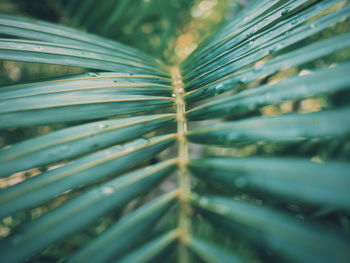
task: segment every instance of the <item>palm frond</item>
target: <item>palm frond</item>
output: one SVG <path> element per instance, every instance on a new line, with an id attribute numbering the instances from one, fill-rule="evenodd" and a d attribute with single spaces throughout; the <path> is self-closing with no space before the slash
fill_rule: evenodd
<path id="1" fill-rule="evenodd" d="M 23 262 L 44 254 L 51 249 L 70 242 L 72 236 L 93 231 L 93 235 L 78 245 L 69 245 L 69 251 L 62 259 L 72 262 L 206 262 L 210 263 L 251 262 L 246 255 L 229 244 L 241 242 L 256 252 L 254 262 L 346 262 L 350 258 L 348 233 L 349 187 L 349 104 L 350 36 L 348 23 L 350 11 L 349 1 L 340 0 L 318 1 L 313 0 L 251 1 L 244 9 L 238 1 L 232 9 L 238 11 L 227 24 L 205 41 L 181 64 L 170 67 L 160 60 L 136 49 L 115 41 L 64 26 L 5 14 L 0 15 L 0 33 L 7 38 L 0 38 L 0 59 L 80 67 L 86 69 L 86 73 L 12 85 L 0 88 L 0 127 L 5 133 L 45 125 L 53 132 L 21 140 L 0 150 L 0 174 L 3 187 L 0 191 L 1 217 L 4 222 L 14 222 L 17 217 L 22 218 L 0 242 L 1 259 L 5 262 Z M 90 1 L 60 1 L 68 14 L 75 14 L 74 21 L 93 32 L 110 35 L 116 32 L 115 26 L 126 7 L 132 5 L 130 1 L 106 1 L 100 4 Z M 222 241 L 209 240 L 214 234 L 203 235 L 200 230 L 202 225 L 210 225 L 223 234 Z M 144 1 L 140 16 L 154 6 L 154 1 Z M 103 218 L 111 221 L 101 231 L 97 225 Z M 336 224 L 324 217 L 335 214 L 339 219 Z M 35 209 L 40 210 L 40 216 L 33 216 Z M 103 20 L 103 9 L 109 14 Z M 328 152 L 338 152 L 337 158 Z M 134 24 L 142 18 L 135 16 Z"/>
<path id="2" fill-rule="evenodd" d="M 80 251 L 79 251 L 68 260 L 68 262 L 81 262 L 85 261 L 104 262 L 114 257 L 116 257 L 128 247 L 135 243 L 135 241 L 141 239 L 140 236 L 147 233 L 148 229 L 163 216 L 165 215 L 167 210 L 176 202 L 177 192 L 171 192 L 162 196 L 138 209 L 134 212 L 128 215 L 123 218 L 102 235 L 95 239 Z M 113 241 L 120 240 L 117 247 Z"/>
<path id="3" fill-rule="evenodd" d="M 19 233 L 1 241 L 1 252 L 3 260 L 7 262 L 16 262 L 21 261 L 46 247 L 48 245 L 64 238 L 68 235 L 85 227 L 96 220 L 102 215 L 113 209 L 118 209 L 134 198 L 148 191 L 168 175 L 176 166 L 176 162 L 170 160 L 165 163 L 135 171 L 103 184 L 91 190 L 68 202 L 51 212 L 25 225 Z"/>
<path id="4" fill-rule="evenodd" d="M 340 237 L 332 232 L 311 225 L 267 208 L 241 201 L 233 200 L 221 197 L 216 197 L 206 196 L 198 197 L 194 196 L 192 199 L 195 206 L 209 213 L 209 218 L 219 224 L 224 224 L 227 228 L 240 233 L 246 236 L 254 242 L 258 242 L 272 249 L 276 252 L 300 262 L 328 262 L 331 260 L 338 262 L 346 262 L 349 257 L 349 252 L 347 248 L 349 243 L 349 239 Z"/>

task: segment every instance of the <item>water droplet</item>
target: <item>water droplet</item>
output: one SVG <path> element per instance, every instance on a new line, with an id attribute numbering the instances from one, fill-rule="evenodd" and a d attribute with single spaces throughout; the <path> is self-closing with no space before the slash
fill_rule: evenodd
<path id="1" fill-rule="evenodd" d="M 193 94 L 195 94 L 202 95 L 207 93 L 209 89 L 208 88 L 204 88 L 204 89 L 198 91 Z"/>
<path id="2" fill-rule="evenodd" d="M 301 72 L 300 70 L 299 76 L 303 76 L 307 75 L 312 74 L 312 71 L 308 70 L 302 70 Z"/>
<path id="3" fill-rule="evenodd" d="M 258 65 L 254 67 L 253 71 L 256 72 L 260 71 L 263 67 L 263 64 L 259 65 Z"/>
<path id="4" fill-rule="evenodd" d="M 252 39 L 248 44 L 249 46 L 253 44 L 254 42 Z"/>
<path id="5" fill-rule="evenodd" d="M 229 133 L 229 134 L 225 136 L 225 142 L 231 142 L 236 141 L 239 137 L 239 135 L 237 133 L 233 132 L 234 133 Z"/>
<path id="6" fill-rule="evenodd" d="M 70 152 L 71 150 L 71 148 L 67 145 L 62 145 L 60 146 L 55 148 L 49 152 L 49 155 L 55 157 L 55 156 Z"/>
<path id="7" fill-rule="evenodd" d="M 98 143 L 94 143 L 96 144 L 91 145 L 91 149 L 95 149 L 99 148 L 99 144 Z"/>
<path id="8" fill-rule="evenodd" d="M 112 148 L 118 151 L 120 151 L 124 150 L 124 147 L 120 145 L 116 146 Z"/>
<path id="9" fill-rule="evenodd" d="M 247 77 L 241 77 L 243 78 L 239 79 L 239 83 L 241 84 L 245 84 L 243 83 L 247 82 Z"/>
<path id="10" fill-rule="evenodd" d="M 110 186 L 104 186 L 106 187 L 102 187 L 101 190 L 102 194 L 105 195 L 110 195 L 114 193 L 114 188 Z"/>
<path id="11" fill-rule="evenodd" d="M 219 85 L 215 86 L 215 95 L 221 94 L 221 93 L 225 92 L 225 86 L 222 84 L 217 84 Z"/>
<path id="12" fill-rule="evenodd" d="M 242 176 L 241 176 L 237 178 L 236 177 L 235 183 L 236 187 L 241 188 L 245 187 L 248 183 L 248 180 Z"/>
<path id="13" fill-rule="evenodd" d="M 269 53 L 275 52 L 280 50 L 283 46 L 280 44 L 276 44 L 276 45 L 272 47 L 269 51 Z"/>
<path id="14" fill-rule="evenodd" d="M 308 26 L 312 29 L 316 28 L 316 25 L 313 23 L 312 23 Z"/>
<path id="15" fill-rule="evenodd" d="M 291 25 L 294 25 L 298 23 L 299 21 L 298 17 L 297 19 L 295 19 L 291 21 Z"/>
<path id="16" fill-rule="evenodd" d="M 85 74 L 89 77 L 97 77 L 100 75 L 97 73 L 90 72 Z"/>
<path id="17" fill-rule="evenodd" d="M 146 143 L 147 143 L 151 142 L 150 138 L 143 137 L 142 139 L 144 139 Z"/>
<path id="18" fill-rule="evenodd" d="M 172 97 L 175 98 L 176 96 L 176 94 L 174 93 L 172 93 Z"/>
<path id="19" fill-rule="evenodd" d="M 103 123 L 102 123 L 97 126 L 101 129 L 107 128 L 109 126 L 107 124 Z"/>
<path id="20" fill-rule="evenodd" d="M 282 10 L 281 14 L 282 16 L 287 15 L 290 11 L 291 10 L 287 8 L 287 9 Z"/>

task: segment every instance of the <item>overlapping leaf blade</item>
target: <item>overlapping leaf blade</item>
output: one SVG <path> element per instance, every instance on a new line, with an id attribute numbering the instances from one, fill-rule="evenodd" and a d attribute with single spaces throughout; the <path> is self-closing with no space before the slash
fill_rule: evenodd
<path id="1" fill-rule="evenodd" d="M 270 209 L 240 201 L 219 197 L 198 197 L 194 196 L 192 199 L 193 204 L 211 215 L 211 219 L 222 224 L 236 232 L 247 235 L 251 240 L 272 249 L 277 253 L 287 258 L 291 258 L 298 262 L 328 262 L 332 261 L 339 262 L 347 262 L 350 255 L 348 248 L 349 241 L 345 236 L 311 225 Z"/>
<path id="2" fill-rule="evenodd" d="M 151 260 L 159 253 L 167 247 L 172 243 L 174 242 L 178 235 L 178 232 L 175 230 L 168 232 L 154 239 L 147 243 L 143 246 L 135 250 L 120 260 L 116 261 L 119 263 L 129 263 L 127 262 L 144 263 L 148 262 Z"/>
<path id="3" fill-rule="evenodd" d="M 170 97 L 172 93 L 171 90 L 171 83 L 165 78 L 158 78 L 151 75 L 138 75 L 118 73 L 100 73 L 88 72 L 88 73 L 51 79 L 40 82 L 27 83 L 0 88 L 0 100 L 14 99 L 19 98 L 28 97 L 51 94 L 81 94 L 101 94 L 122 95 L 142 95 Z"/>
<path id="4" fill-rule="evenodd" d="M 119 209 L 128 202 L 134 198 L 150 190 L 170 173 L 175 170 L 176 163 L 172 160 L 167 162 L 156 165 L 150 168 L 141 169 L 130 173 L 101 185 L 64 204 L 62 206 L 22 227 L 22 229 L 13 235 L 1 240 L 0 247 L 2 259 L 9 263 L 14 262 L 20 262 L 43 249 L 48 245 L 54 242 L 61 240 L 67 236 L 82 229 L 113 209 Z"/>
<path id="5" fill-rule="evenodd" d="M 229 253 L 223 249 L 222 249 L 218 246 L 208 242 L 204 240 L 193 236 L 190 240 L 189 243 L 189 247 L 200 257 L 206 262 L 209 263 L 240 263 L 245 262 L 240 259 Z"/>
<path id="6" fill-rule="evenodd" d="M 105 71 L 127 72 L 134 73 L 153 74 L 157 76 L 167 76 L 162 73 L 157 73 L 156 67 L 145 66 L 137 62 L 133 62 L 127 59 L 122 58 L 112 57 L 108 54 L 99 53 L 82 48 L 77 46 L 57 44 L 48 42 L 42 42 L 27 40 L 0 39 L 0 58 L 3 60 L 10 60 L 26 62 L 32 62 L 52 64 L 72 66 L 95 69 Z"/>
<path id="7" fill-rule="evenodd" d="M 254 4 L 251 6 L 254 10 L 251 17 L 247 19 L 248 23 L 245 24 L 241 22 L 241 26 L 234 28 L 233 32 L 226 33 L 222 38 L 218 40 L 214 40 L 214 43 L 208 45 L 200 51 L 200 54 L 195 57 L 188 57 L 192 59 L 191 67 L 194 67 L 203 62 L 211 59 L 219 54 L 224 50 L 231 46 L 236 45 L 248 38 L 258 31 L 270 26 L 277 22 L 284 15 L 293 10 L 298 8 L 308 2 L 310 3 L 314 1 L 309 1 L 305 0 L 295 1 L 290 0 L 282 3 L 277 1 L 265 1 L 264 5 Z"/>
<path id="8" fill-rule="evenodd" d="M 175 197 L 177 196 L 177 192 L 170 192 L 172 193 L 165 194 L 152 201 L 140 208 L 124 217 L 105 232 L 71 257 L 69 258 L 68 262 L 81 262 L 92 261 L 97 263 L 100 262 L 110 262 L 111 258 L 116 257 L 130 246 L 137 240 L 140 240 L 152 226 L 155 222 L 159 220 L 175 202 Z"/>
<path id="9" fill-rule="evenodd" d="M 190 160 L 182 160 L 186 154 L 179 154 L 179 158 L 127 174 L 101 185 L 26 225 L 20 230 L 1 241 L 3 256 L 9 262 L 20 262 L 69 235 L 81 230 L 112 209 L 119 209 L 133 199 L 148 191 L 179 166 L 181 171 L 189 169 L 196 177 L 244 192 L 244 198 L 264 196 L 258 205 L 221 197 L 192 196 L 190 202 L 201 215 L 200 220 L 210 220 L 247 238 L 249 242 L 275 252 L 285 259 L 300 262 L 345 262 L 350 256 L 347 247 L 350 241 L 342 235 L 294 218 L 266 207 L 263 200 L 278 197 L 280 202 L 287 205 L 291 201 L 306 207 L 348 210 L 349 165 L 333 161 L 318 165 L 307 160 L 276 157 L 234 158 L 230 157 Z M 304 0 L 264 0 L 252 1 L 221 30 L 204 43 L 181 65 L 187 106 L 186 116 L 176 115 L 178 122 L 206 120 L 224 117 L 241 118 L 267 105 L 348 91 L 349 62 L 325 67 L 305 76 L 296 75 L 274 84 L 268 84 L 268 77 L 279 71 L 311 62 L 350 47 L 349 34 L 342 31 L 310 44 L 310 38 L 349 18 L 350 7 L 347 1 L 335 0 L 326 1 Z M 227 147 L 245 144 L 252 144 L 301 142 L 311 139 L 318 141 L 347 137 L 350 131 L 348 119 L 349 107 L 339 108 L 308 114 L 291 114 L 274 117 L 257 117 L 196 128 L 187 132 L 157 137 L 150 140 L 140 139 L 125 145 L 101 149 L 130 140 L 174 122 L 175 114 L 164 114 L 99 121 L 69 128 L 23 142 L 1 152 L 3 175 L 90 154 L 86 156 L 1 191 L 0 198 L 5 206 L 0 215 L 7 216 L 18 211 L 36 206 L 65 192 L 108 179 L 111 175 L 118 175 L 168 147 L 178 138 L 179 144 L 190 142 Z M 143 113 L 169 111 L 174 104 L 182 105 L 181 91 L 173 94 L 168 70 L 163 63 L 129 47 L 86 33 L 47 23 L 0 14 L 0 33 L 26 39 L 0 39 L 0 59 L 69 65 L 114 72 L 94 73 L 0 88 L 0 128 L 7 128 L 63 122 L 91 120 Z M 148 262 L 154 260 L 177 240 L 205 262 L 243 262 L 239 258 L 181 227 L 149 241 L 134 251 L 127 251 L 130 244 L 140 239 L 150 225 L 165 213 L 178 195 L 181 210 L 190 197 L 180 191 L 175 191 L 129 214 L 70 258 L 70 262 L 87 261 L 106 262 L 127 252 L 131 252 L 118 262 Z M 96 12 L 87 17 L 90 8 L 99 5 L 100 10 L 106 10 L 108 4 L 74 0 L 68 3 L 71 11 L 81 3 L 76 19 L 79 23 L 85 20 L 87 28 L 99 27 L 93 25 L 103 14 Z M 103 33 L 110 29 L 127 1 L 121 1 L 100 29 Z M 230 90 L 229 97 L 214 99 L 198 107 L 198 101 L 216 96 Z M 242 92 L 242 85 L 249 83 L 257 86 Z M 172 76 L 175 84 L 182 81 Z M 190 212 L 184 220 L 190 221 Z M 232 197 L 239 198 L 233 190 Z"/>
<path id="10" fill-rule="evenodd" d="M 153 138 L 149 140 L 143 139 L 138 139 L 123 146 L 114 146 L 98 152 L 85 156 L 70 163 L 32 178 L 8 188 L 0 191 L 0 197 L 1 207 L 0 218 L 10 215 L 20 210 L 30 208 L 54 197 L 68 190 L 76 188 L 80 186 L 93 183 L 112 175 L 126 170 L 153 156 L 173 144 L 175 140 L 175 135 L 166 135 Z"/>
<path id="11" fill-rule="evenodd" d="M 187 138 L 192 142 L 204 144 L 210 144 L 226 146 L 234 144 L 246 144 L 259 142 L 299 142 L 308 139 L 316 138 L 325 139 L 346 136 L 350 131 L 350 124 L 347 120 L 350 113 L 348 108 L 319 112 L 307 114 L 291 114 L 273 117 L 259 117 L 242 120 L 221 123 L 214 126 L 209 126 L 192 130 L 187 134 Z"/>
<path id="12" fill-rule="evenodd" d="M 213 62 L 210 66 L 210 70 L 206 69 L 203 69 L 203 74 L 196 68 L 193 80 L 186 85 L 186 90 L 190 91 L 215 81 L 221 78 L 233 73 L 238 70 L 271 54 L 271 52 L 275 52 L 287 47 L 320 31 L 330 25 L 349 17 L 350 6 L 346 6 L 346 7 L 319 18 L 315 21 L 292 29 L 286 27 L 286 31 L 289 34 L 282 34 L 279 31 L 282 27 L 277 27 L 276 37 L 268 41 L 263 33 L 261 39 L 258 38 L 243 45 L 241 47 L 230 52 L 221 59 Z M 234 58 L 227 62 L 228 56 L 232 56 Z M 294 26 L 294 20 L 293 20 L 288 24 Z M 268 36 L 272 34 L 269 32 Z"/>
<path id="13" fill-rule="evenodd" d="M 164 97 L 140 95 L 125 95 L 91 94 L 78 93 L 67 96 L 64 94 L 59 95 L 53 94 L 44 95 L 11 99 L 4 101 L 0 101 L 0 128 L 9 128 L 65 122 L 73 121 L 90 120 L 106 117 L 130 114 L 132 113 L 145 112 L 158 109 L 165 109 L 170 108 L 173 104 L 173 99 L 168 97 Z"/>
<path id="14" fill-rule="evenodd" d="M 262 79 L 271 75 L 272 75 L 281 70 L 300 65 L 331 54 L 337 51 L 350 47 L 350 34 L 346 33 L 341 35 L 333 37 L 329 39 L 322 40 L 287 53 L 278 56 L 268 61 L 261 66 L 256 67 L 250 67 L 233 73 L 216 81 L 186 94 L 186 99 L 190 102 L 215 96 L 224 92 L 238 88 L 241 84 L 245 84 L 258 79 Z"/>
<path id="15" fill-rule="evenodd" d="M 165 126 L 174 121 L 174 116 L 170 114 L 162 115 L 151 115 L 143 117 L 135 117 L 113 120 L 109 120 L 94 122 L 88 124 L 80 125 L 64 129 L 44 135 L 22 142 L 0 151 L 0 176 L 5 176 L 19 171 L 36 167 L 68 159 L 94 151 L 95 151 L 136 138 L 144 134 Z"/>
<path id="16" fill-rule="evenodd" d="M 154 64 L 159 66 L 159 62 L 155 61 L 155 59 L 138 50 L 126 45 L 104 38 L 68 27 L 51 23 L 15 16 L 1 14 L 0 19 L 0 32 L 3 34 L 46 42 L 68 45 L 72 45 L 85 48 L 89 50 L 105 52 L 115 55 L 122 55 L 127 57 L 132 60 L 143 61 L 141 62 L 147 61 L 147 63 Z"/>
<path id="17" fill-rule="evenodd" d="M 263 85 L 239 93 L 231 96 L 219 99 L 214 99 L 207 103 L 188 111 L 186 115 L 188 119 L 193 120 L 209 119 L 227 116 L 234 117 L 239 117 L 267 105 L 273 104 L 275 105 L 290 100 L 298 100 L 324 94 L 330 94 L 349 89 L 350 76 L 346 73 L 350 71 L 350 63 L 344 63 L 336 66 L 337 67 L 318 70 L 309 75 L 301 76 L 297 75 L 274 84 Z"/>
<path id="18" fill-rule="evenodd" d="M 350 184 L 350 179 L 349 175 L 350 165 L 345 163 L 331 163 L 323 164 L 313 163 L 305 159 L 255 157 L 247 158 L 227 158 L 200 159 L 191 161 L 188 166 L 191 171 L 197 176 L 215 183 L 221 183 L 234 189 L 240 189 L 244 191 L 251 191 L 258 194 L 271 194 L 280 198 L 279 200 L 286 200 L 297 201 L 302 204 L 308 204 L 334 207 L 340 209 L 350 209 L 349 201 L 350 195 L 348 188 Z"/>

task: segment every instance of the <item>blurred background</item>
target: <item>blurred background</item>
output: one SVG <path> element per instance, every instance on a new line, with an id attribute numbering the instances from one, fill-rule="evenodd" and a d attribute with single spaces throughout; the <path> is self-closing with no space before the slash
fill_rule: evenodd
<path id="1" fill-rule="evenodd" d="M 33 1 L 23 0 L 0 0 L 0 12 L 35 18 L 76 28 L 103 36 L 137 48 L 162 60 L 169 64 L 177 63 L 182 60 L 195 49 L 200 41 L 217 29 L 216 28 L 229 19 L 232 13 L 230 9 L 236 8 L 232 1 L 226 0 L 125 0 L 106 0 L 102 1 L 80 0 L 37 0 Z M 69 67 L 28 63 L 6 62 L 1 62 L 0 85 L 8 84 L 19 81 L 81 72 L 85 70 L 74 67 Z M 243 6 L 246 1 L 237 1 Z"/>

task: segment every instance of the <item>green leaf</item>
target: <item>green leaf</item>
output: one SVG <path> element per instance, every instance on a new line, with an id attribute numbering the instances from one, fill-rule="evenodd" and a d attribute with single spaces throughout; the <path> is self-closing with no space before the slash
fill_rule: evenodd
<path id="1" fill-rule="evenodd" d="M 166 97 L 171 97 L 172 95 L 171 83 L 167 79 L 155 77 L 151 75 L 136 75 L 125 73 L 96 73 L 90 72 L 88 73 L 51 79 L 40 82 L 27 83 L 0 88 L 0 100 L 14 99 L 19 98 L 51 94 L 57 95 L 64 94 L 74 95 L 75 94 L 85 94 L 93 95 L 97 94 L 124 95 L 144 95 Z"/>
<path id="2" fill-rule="evenodd" d="M 340 20 L 349 18 L 350 10 L 350 5 L 320 18 L 312 23 L 303 25 L 294 29 L 286 28 L 287 34 L 282 34 L 285 32 L 280 32 L 281 27 L 277 27 L 276 38 L 268 39 L 269 36 L 274 36 L 270 31 L 266 38 L 264 34 L 260 38 L 252 40 L 227 54 L 221 59 L 210 64 L 208 69 L 205 68 L 202 70 L 195 68 L 195 75 L 192 81 L 187 80 L 187 84 L 185 88 L 188 91 L 203 87 L 205 85 L 209 84 L 235 72 L 273 53 L 283 49 L 318 32 L 327 27 L 340 21 Z M 249 70 L 254 71 L 260 71 L 260 77 L 263 72 L 265 67 L 261 65 L 257 67 L 250 67 Z M 294 22 L 297 18 L 295 18 L 288 23 L 294 27 Z M 251 50 L 247 50 L 247 46 L 252 48 Z M 342 44 L 349 45 L 348 42 Z"/>
<path id="3" fill-rule="evenodd" d="M 236 88 L 243 84 L 249 83 L 257 79 L 262 79 L 284 69 L 306 63 L 331 54 L 337 51 L 350 47 L 350 33 L 346 33 L 344 34 L 320 41 L 314 43 L 278 56 L 268 61 L 261 66 L 257 67 L 249 67 L 232 73 L 218 80 L 203 86 L 192 92 L 188 92 L 186 96 L 186 100 L 191 103 L 195 101 L 211 97 Z"/>
<path id="4" fill-rule="evenodd" d="M 165 114 L 163 115 L 154 115 L 135 117 L 113 120 L 99 121 L 67 128 L 44 135 L 16 144 L 9 148 L 4 149 L 0 151 L 0 177 L 12 174 L 12 173 L 72 158 L 87 153 L 98 150 L 133 139 L 174 122 L 175 116 L 171 114 Z"/>
<path id="5" fill-rule="evenodd" d="M 48 94 L 37 96 L 22 97 L 0 101 L 0 128 L 8 128 L 64 122 L 70 121 L 87 120 L 91 120 L 104 117 L 123 115 L 134 113 L 149 111 L 157 109 L 166 109 L 173 105 L 173 98 L 141 95 L 97 94 L 87 94 L 83 91 L 70 94 L 71 93 L 56 94 Z"/>
<path id="6" fill-rule="evenodd" d="M 250 37 L 252 34 L 257 28 L 252 29 L 254 25 L 260 25 L 260 27 L 266 26 L 270 23 L 281 17 L 281 8 L 274 6 L 280 1 L 276 0 L 269 1 L 260 1 L 260 3 L 253 3 L 244 11 L 237 14 L 237 18 L 234 18 L 233 21 L 214 37 L 213 40 L 203 46 L 196 49 L 186 60 L 183 66 L 192 67 L 193 69 L 195 65 L 204 60 L 207 60 L 214 57 L 229 45 L 233 46 L 243 40 Z M 262 21 L 267 17 L 272 17 L 267 21 Z M 284 5 L 288 4 L 289 0 L 284 3 Z M 274 13 L 274 17 L 270 15 Z"/>
<path id="7" fill-rule="evenodd" d="M 140 248 L 135 250 L 120 260 L 116 261 L 119 263 L 131 263 L 129 262 L 138 263 L 144 263 L 148 262 L 158 254 L 172 243 L 174 242 L 178 235 L 178 234 L 177 230 L 173 230 L 158 237 L 152 240 L 145 245 Z"/>
<path id="8" fill-rule="evenodd" d="M 0 203 L 2 208 L 0 212 L 0 219 L 23 209 L 27 209 L 51 199 L 68 190 L 84 185 L 90 184 L 126 170 L 153 156 L 158 153 L 167 148 L 175 142 L 175 135 L 162 136 L 156 137 L 149 140 L 145 139 L 138 139 L 123 146 L 114 146 L 98 152 L 90 154 L 58 168 L 45 172 L 40 175 L 33 177 L 13 186 L 0 191 Z"/>
<path id="9" fill-rule="evenodd" d="M 204 262 L 211 263 L 240 263 L 245 262 L 240 259 L 226 251 L 220 247 L 214 244 L 198 238 L 194 236 L 192 236 L 189 241 L 189 246 Z"/>
<path id="10" fill-rule="evenodd" d="M 187 137 L 191 142 L 205 144 L 209 144 L 227 146 L 235 144 L 242 144 L 262 142 L 296 142 L 314 138 L 327 139 L 347 135 L 350 130 L 350 124 L 347 119 L 350 113 L 350 108 L 344 108 L 336 110 L 319 112 L 307 114 L 290 114 L 272 117 L 259 117 L 238 121 L 227 122 L 195 129 L 187 133 Z"/>
<path id="11" fill-rule="evenodd" d="M 204 58 L 199 61 L 199 63 L 193 62 L 192 71 L 186 72 L 184 80 L 188 83 L 186 90 L 193 90 L 197 84 L 199 85 L 208 84 L 203 81 L 220 77 L 225 75 L 262 58 L 270 54 L 271 51 L 275 52 L 311 35 L 323 29 L 327 26 L 338 21 L 342 18 L 347 16 L 344 8 L 340 10 L 340 14 L 334 15 L 335 14 L 328 15 L 331 19 L 319 18 L 324 23 L 317 23 L 317 27 L 309 27 L 309 25 L 302 25 L 300 29 L 297 27 L 303 22 L 298 19 L 305 21 L 313 15 L 318 14 L 310 7 L 306 12 L 306 17 L 304 13 L 294 15 L 290 18 L 284 19 L 279 23 L 275 25 L 284 15 L 283 12 L 291 13 L 302 6 L 307 1 L 303 0 L 297 1 L 290 1 L 272 11 L 269 15 L 259 21 L 239 34 L 235 34 L 221 45 L 217 46 Z M 271 31 L 260 33 L 264 29 L 268 29 Z M 287 31 L 289 34 L 282 34 Z M 272 29 L 269 27 L 276 26 Z M 260 35 L 255 36 L 259 32 Z M 326 9 L 327 6 L 322 9 Z"/>
<path id="12" fill-rule="evenodd" d="M 82 229 L 110 211 L 119 209 L 128 202 L 134 198 L 150 190 L 176 168 L 176 162 L 173 160 L 135 171 L 103 184 L 66 203 L 60 207 L 29 223 L 23 226 L 20 231 L 0 241 L 0 251 L 2 256 L 2 260 L 9 263 L 16 262 L 22 262 L 27 258 L 37 253 L 52 243 L 61 240 L 67 236 Z"/>
<path id="13" fill-rule="evenodd" d="M 56 43 L 66 45 L 74 45 L 89 50 L 101 52 L 106 52 L 110 54 L 126 57 L 131 60 L 138 61 L 147 61 L 148 64 L 160 65 L 159 62 L 142 52 L 124 44 L 81 31 L 64 26 L 32 19 L 9 15 L 1 14 L 0 17 L 0 33 L 17 37 L 22 37 L 28 39 L 38 40 L 46 42 Z"/>
<path id="14" fill-rule="evenodd" d="M 312 8 L 305 8 L 301 11 L 291 16 L 285 17 L 282 19 L 273 20 L 277 16 L 266 16 L 248 27 L 241 27 L 239 30 L 243 29 L 249 33 L 242 32 L 243 34 L 231 34 L 222 39 L 222 43 L 214 51 L 218 49 L 222 51 L 215 56 L 209 55 L 210 58 L 204 58 L 201 64 L 195 64 L 196 68 L 195 73 L 197 76 L 204 73 L 215 70 L 222 62 L 221 66 L 224 66 L 226 62 L 234 61 L 234 58 L 239 59 L 251 53 L 252 49 L 258 51 L 265 47 L 273 47 L 279 49 L 283 46 L 281 45 L 275 47 L 276 42 L 290 38 L 292 34 L 294 39 L 296 38 L 293 33 L 303 31 L 306 29 L 306 33 L 309 34 L 313 32 L 313 28 L 310 29 L 306 28 L 310 25 L 302 25 L 314 16 L 327 9 L 338 2 L 342 2 L 339 0 L 333 0 L 325 2 L 320 2 L 313 5 Z M 191 72 L 186 72 L 186 75 L 190 75 L 187 80 L 190 81 L 197 78 L 193 73 L 193 68 Z M 281 7 L 274 10 L 275 15 L 281 16 Z M 261 26 L 266 26 L 266 22 L 268 27 L 262 30 L 261 31 Z M 272 22 L 271 26 L 268 24 Z"/>
<path id="15" fill-rule="evenodd" d="M 274 84 L 270 84 L 259 86 L 227 97 L 212 100 L 187 112 L 186 117 L 190 120 L 204 120 L 227 116 L 234 117 L 238 117 L 270 104 L 278 104 L 288 100 L 297 100 L 310 97 L 317 95 L 333 93 L 349 88 L 350 76 L 346 73 L 350 72 L 350 63 L 342 63 L 333 68 L 329 68 L 318 70 L 309 75 L 301 76 L 294 76 L 286 79 Z"/>
<path id="16" fill-rule="evenodd" d="M 7 39 L 0 39 L 0 59 L 5 60 L 9 60 L 25 62 L 31 62 L 81 67 L 107 71 L 127 72 L 145 74 L 151 74 L 157 76 L 163 76 L 167 77 L 167 75 L 159 72 L 157 68 L 143 65 L 137 62 L 133 62 L 128 59 L 111 56 L 110 54 L 104 54 L 89 50 L 78 46 L 57 44 L 48 42 L 43 42 L 27 40 Z"/>
<path id="17" fill-rule="evenodd" d="M 163 195 L 124 217 L 114 225 L 75 254 L 69 258 L 67 262 L 110 262 L 112 258 L 116 258 L 120 254 L 125 251 L 138 240 L 142 239 L 153 226 L 169 209 L 175 202 L 175 198 L 178 196 L 176 191 Z"/>
<path id="18" fill-rule="evenodd" d="M 212 263 L 250 261 L 237 256 L 230 248 L 242 249 L 256 261 L 278 261 L 330 263 L 347 262 L 350 257 L 348 232 L 349 164 L 345 162 L 349 154 L 350 110 L 346 103 L 349 93 L 349 59 L 350 35 L 349 31 L 350 5 L 347 0 L 261 0 L 227 2 L 222 28 L 205 41 L 183 62 L 172 67 L 138 50 L 110 40 L 63 26 L 19 17 L 0 14 L 0 46 L 0 59 L 72 66 L 99 71 L 9 86 L 0 88 L 0 127 L 5 138 L 0 144 L 6 146 L 0 152 L 0 176 L 12 175 L 1 180 L 7 188 L 0 191 L 0 217 L 5 217 L 1 225 L 0 257 L 3 262 L 46 261 L 93 262 L 159 262 L 178 261 L 182 263 L 196 261 Z M 52 6 L 64 12 L 58 20 L 129 42 L 116 32 L 153 31 L 150 44 L 160 47 L 158 52 L 165 57 L 172 53 L 180 54 L 182 44 L 170 36 L 175 27 L 176 10 L 181 10 L 185 22 L 197 29 L 198 19 L 186 21 L 186 14 L 212 11 L 214 18 L 223 3 L 191 1 L 185 11 L 184 1 L 128 1 L 60 0 Z M 304 114 L 303 110 L 292 109 L 295 113 L 271 117 L 256 114 L 262 107 L 320 96 L 327 101 L 328 110 Z M 39 129 L 32 127 L 28 132 L 21 127 L 64 123 L 63 129 L 18 143 L 18 134 L 24 132 L 27 137 Z M 222 147 L 252 144 L 236 155 L 258 155 L 244 158 L 225 157 L 201 159 L 203 155 L 211 154 L 211 145 L 220 145 L 220 155 L 231 154 Z M 281 153 L 298 155 L 304 155 L 321 157 L 326 163 L 312 163 L 306 159 L 286 157 L 261 157 L 264 153 L 273 156 Z M 226 197 L 198 196 L 195 189 L 210 192 L 224 190 Z M 21 78 L 12 68 L 12 63 L 5 63 L 4 68 L 11 79 Z M 163 235 L 156 223 L 164 216 L 161 227 L 170 225 L 173 230 Z M 172 192 L 147 203 L 148 199 L 170 188 Z M 131 15 L 129 24 L 121 25 L 118 18 Z M 197 39 L 191 30 L 187 36 L 195 47 Z M 138 46 L 146 45 L 141 36 L 136 36 Z M 218 228 L 225 235 L 215 243 Z M 175 171 L 177 176 L 157 185 Z M 155 18 L 160 27 L 148 26 Z M 309 69 L 311 74 L 303 76 L 301 69 Z M 92 231 L 87 241 L 82 236 Z M 148 167 L 159 159 L 161 163 Z M 259 117 L 243 119 L 255 114 Z M 191 171 L 196 180 L 190 180 Z M 168 62 L 180 60 L 172 57 Z M 175 204 L 178 212 L 170 208 Z M 121 215 L 117 222 L 115 215 Z M 281 211 L 291 211 L 289 215 Z"/>
<path id="19" fill-rule="evenodd" d="M 257 20 L 260 20 L 261 16 L 265 14 L 270 10 L 274 9 L 276 4 L 278 4 L 279 0 L 266 0 L 262 1 L 249 2 L 249 5 L 244 6 L 244 4 L 240 3 L 234 3 L 235 5 L 239 5 L 241 8 L 237 10 L 237 13 L 228 21 L 226 25 L 221 28 L 215 35 L 211 36 L 208 42 L 204 41 L 197 49 L 192 52 L 185 62 L 190 62 L 189 59 L 194 59 L 193 55 L 197 56 L 201 53 L 208 52 L 211 48 L 215 48 L 216 45 L 221 45 L 233 36 L 237 35 L 243 31 L 248 29 L 253 26 Z"/>
<path id="20" fill-rule="evenodd" d="M 244 234 L 252 241 L 272 249 L 275 253 L 279 254 L 287 259 L 292 259 L 296 262 L 317 262 L 321 263 L 338 262 L 347 262 L 350 256 L 349 248 L 350 240 L 344 236 L 324 229 L 314 224 L 309 224 L 273 210 L 241 201 L 218 197 L 205 197 L 193 196 L 191 200 L 194 205 L 209 214 L 213 220 L 217 219 L 221 224 L 238 233 Z"/>
<path id="21" fill-rule="evenodd" d="M 278 197 L 281 200 L 297 201 L 301 204 L 310 204 L 334 207 L 340 209 L 350 209 L 350 205 L 348 201 L 350 197 L 349 187 L 350 183 L 349 170 L 350 172 L 350 165 L 345 163 L 339 163 L 331 162 L 323 164 L 315 163 L 303 159 L 281 158 L 272 158 L 253 157 L 249 158 L 220 158 L 202 159 L 190 161 L 188 165 L 189 169 L 196 176 L 214 183 L 220 183 L 224 186 L 228 186 L 234 189 L 241 189 L 246 192 L 250 190 L 254 193 L 261 194 L 271 194 Z"/>

